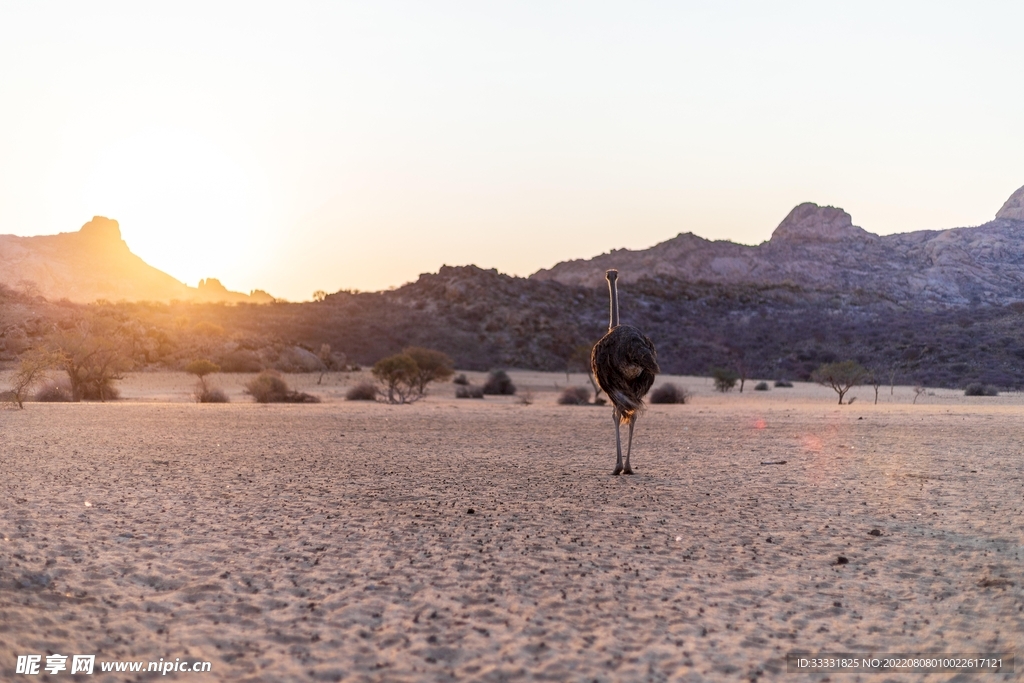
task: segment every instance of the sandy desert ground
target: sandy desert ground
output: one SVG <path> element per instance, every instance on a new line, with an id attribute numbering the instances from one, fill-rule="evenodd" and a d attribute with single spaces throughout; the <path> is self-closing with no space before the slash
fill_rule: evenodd
<path id="1" fill-rule="evenodd" d="M 556 406 L 565 375 L 513 372 L 513 379 L 533 396 L 529 406 L 512 397 L 456 401 L 449 383 L 411 407 L 341 401 L 354 375 L 289 377 L 292 384 L 325 397 L 320 405 L 254 405 L 240 393 L 244 377 L 216 377 L 234 401 L 226 406 L 189 404 L 190 377 L 173 373 L 134 374 L 120 384 L 125 400 L 106 404 L 32 404 L 0 413 L 0 680 L 154 680 L 155 673 L 15 676 L 17 654 L 97 654 L 97 661 L 207 660 L 212 672 L 167 674 L 179 680 L 258 681 L 692 681 L 747 680 L 881 681 L 1020 680 L 1024 672 L 1024 395 L 966 399 L 960 392 L 935 390 L 912 405 L 912 389 L 882 387 L 878 406 L 869 387 L 855 389 L 856 403 L 839 407 L 831 390 L 813 386 L 717 395 L 703 378 L 675 378 L 695 394 L 689 405 L 651 406 L 637 425 L 632 476 L 613 477 L 614 449 L 610 408 Z M 1014 674 L 787 674 L 785 655 L 795 651 L 868 653 L 1017 653 Z"/>

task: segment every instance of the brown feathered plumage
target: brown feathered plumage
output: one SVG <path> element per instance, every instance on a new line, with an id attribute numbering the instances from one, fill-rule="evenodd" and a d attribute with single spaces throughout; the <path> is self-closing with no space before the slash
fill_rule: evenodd
<path id="1" fill-rule="evenodd" d="M 632 474 L 630 463 L 631 446 L 634 424 L 643 404 L 643 399 L 652 386 L 659 369 L 655 347 L 651 340 L 638 329 L 632 326 L 619 324 L 617 290 L 616 283 L 618 272 L 610 269 L 606 274 L 609 285 L 610 303 L 610 321 L 608 333 L 594 346 L 591 356 L 592 371 L 599 385 L 608 395 L 614 406 L 613 415 L 615 422 L 617 461 L 613 474 Z M 622 424 L 628 425 L 628 440 L 625 461 L 622 456 L 620 428 Z"/>
<path id="2" fill-rule="evenodd" d="M 621 423 L 626 424 L 635 421 L 637 413 L 643 406 L 643 399 L 653 385 L 656 374 L 660 371 L 655 348 L 651 340 L 638 329 L 628 325 L 619 325 L 610 330 L 593 348 L 591 359 L 592 369 L 599 385 L 619 412 Z"/>

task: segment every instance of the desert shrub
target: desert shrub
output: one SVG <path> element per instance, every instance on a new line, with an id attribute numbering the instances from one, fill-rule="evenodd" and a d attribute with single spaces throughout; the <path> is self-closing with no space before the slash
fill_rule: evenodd
<path id="1" fill-rule="evenodd" d="M 119 390 L 113 386 L 113 378 L 101 378 L 82 386 L 80 398 L 87 401 L 98 401 L 117 400 L 121 397 Z"/>
<path id="2" fill-rule="evenodd" d="M 73 397 L 69 380 L 63 379 L 46 381 L 36 393 L 34 399 L 39 402 L 69 402 L 73 401 Z"/>
<path id="3" fill-rule="evenodd" d="M 590 398 L 590 390 L 584 387 L 566 387 L 557 400 L 558 404 L 563 405 L 585 405 L 589 404 Z"/>
<path id="4" fill-rule="evenodd" d="M 980 383 L 971 383 L 966 388 L 964 392 L 964 396 L 998 396 L 998 390 L 993 386 Z"/>
<path id="5" fill-rule="evenodd" d="M 374 384 L 370 382 L 362 382 L 349 388 L 345 395 L 346 400 L 355 401 L 375 401 L 377 398 L 377 390 Z"/>
<path id="6" fill-rule="evenodd" d="M 269 370 L 261 373 L 245 384 L 246 393 L 250 394 L 259 403 L 317 403 L 321 401 L 318 397 L 305 393 L 291 390 L 278 372 Z"/>
<path id="7" fill-rule="evenodd" d="M 384 386 L 385 398 L 388 403 L 395 404 L 402 404 L 412 402 L 422 395 L 416 392 L 418 369 L 416 362 L 408 355 L 403 353 L 384 358 L 375 363 L 371 372 Z"/>
<path id="8" fill-rule="evenodd" d="M 512 382 L 508 374 L 503 370 L 495 370 L 490 373 L 488 378 L 483 387 L 483 393 L 490 395 L 514 395 L 516 391 L 516 387 Z"/>
<path id="9" fill-rule="evenodd" d="M 774 382 L 774 386 L 777 388 L 792 388 L 793 384 L 787 380 L 779 379 Z"/>
<path id="10" fill-rule="evenodd" d="M 653 404 L 683 404 L 687 403 L 690 397 L 689 393 L 683 388 L 673 383 L 665 383 L 654 389 L 649 396 L 649 402 Z"/>
<path id="11" fill-rule="evenodd" d="M 754 390 L 757 391 L 768 391 L 769 387 L 768 382 L 762 381 L 755 385 Z"/>
<path id="12" fill-rule="evenodd" d="M 408 347 L 402 353 L 413 359 L 417 367 L 414 377 L 413 386 L 418 393 L 425 394 L 427 384 L 436 381 L 447 381 L 454 373 L 454 363 L 448 355 L 439 351 L 418 347 Z"/>
<path id="13" fill-rule="evenodd" d="M 202 403 L 228 403 L 229 399 L 225 392 L 218 388 L 204 388 L 198 387 L 193 394 L 196 402 Z"/>
<path id="14" fill-rule="evenodd" d="M 246 392 L 253 396 L 256 401 L 262 403 L 283 402 L 283 398 L 290 390 L 280 374 L 274 371 L 265 371 L 245 384 Z"/>
<path id="15" fill-rule="evenodd" d="M 717 390 L 724 393 L 729 391 L 735 387 L 739 379 L 739 374 L 733 370 L 722 368 L 712 368 L 711 373 L 714 380 L 714 385 Z"/>
<path id="16" fill-rule="evenodd" d="M 455 393 L 455 398 L 465 398 L 484 399 L 484 392 L 482 387 L 467 385 L 458 386 Z"/>
<path id="17" fill-rule="evenodd" d="M 464 386 L 469 385 L 469 380 L 465 374 L 459 374 L 451 381 L 455 384 Z"/>

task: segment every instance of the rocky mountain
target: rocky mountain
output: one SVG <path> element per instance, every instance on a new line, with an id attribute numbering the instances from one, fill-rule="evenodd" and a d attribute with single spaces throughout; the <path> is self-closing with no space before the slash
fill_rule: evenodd
<path id="1" fill-rule="evenodd" d="M 619 268 L 620 282 L 627 283 L 651 276 L 667 276 L 693 282 L 753 285 L 792 285 L 812 290 L 863 291 L 901 303 L 922 306 L 939 304 L 952 305 L 1004 304 L 1024 300 L 1024 186 L 1009 198 L 992 221 L 976 227 L 921 231 L 880 236 L 853 225 L 851 216 L 841 209 L 805 203 L 795 207 L 777 227 L 769 241 L 753 247 L 725 241 L 709 241 L 688 232 L 644 250 L 618 250 L 589 259 L 564 262 L 531 275 L 531 279 L 594 287 L 602 286 L 605 269 Z"/>
<path id="2" fill-rule="evenodd" d="M 137 365 L 178 368 L 194 358 L 209 357 L 228 371 L 298 368 L 327 344 L 333 353 L 363 367 L 412 345 L 444 350 L 462 370 L 518 368 L 579 372 L 586 367 L 588 350 L 607 328 L 606 267 L 619 267 L 622 321 L 642 328 L 657 345 L 661 369 L 670 374 L 706 375 L 713 367 L 730 367 L 752 379 L 805 379 L 822 363 L 853 358 L 886 381 L 958 388 L 977 382 L 1004 388 L 1024 388 L 1024 189 L 1012 195 L 992 222 L 978 227 L 878 237 L 861 229 L 840 209 L 803 204 L 795 208 L 764 245 L 747 246 L 684 235 L 644 251 L 618 251 L 585 261 L 564 263 L 525 279 L 471 266 L 444 267 L 392 291 L 334 293 L 322 301 L 234 307 L 180 294 L 189 288 L 141 263 L 122 243 L 115 223 L 96 219 L 79 233 L 32 239 L 43 244 L 62 238 L 80 262 L 62 261 L 63 275 L 82 268 L 84 283 L 113 303 L 81 305 L 47 301 L 1 285 L 12 276 L 0 269 L 0 361 L 10 361 L 43 340 L 50 329 L 93 317 L 115 322 L 133 336 Z M 146 273 L 171 295 L 120 295 L 99 287 L 118 267 L 126 274 Z M 116 303 L 129 298 L 179 300 L 167 305 Z M 90 239 L 106 243 L 101 260 L 90 260 Z M 0 267 L 12 261 L 9 247 L 0 239 Z M 219 283 L 207 280 L 199 290 L 224 295 Z"/>
<path id="3" fill-rule="evenodd" d="M 200 282 L 197 288 L 190 287 L 146 263 L 131 251 L 121 237 L 118 221 L 102 217 L 95 217 L 77 232 L 27 237 L 0 234 L 0 285 L 40 294 L 48 299 L 88 303 L 100 299 L 115 301 L 152 301 L 241 302 L 264 303 L 273 301 L 273 297 L 259 290 L 246 294 L 229 291 L 218 280 L 211 278 Z"/>

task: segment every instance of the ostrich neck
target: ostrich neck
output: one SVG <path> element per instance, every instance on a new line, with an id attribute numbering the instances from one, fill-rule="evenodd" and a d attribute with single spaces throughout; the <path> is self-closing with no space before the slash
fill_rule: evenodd
<path id="1" fill-rule="evenodd" d="M 616 280 L 612 279 L 609 279 L 610 303 L 610 320 L 609 329 L 613 329 L 619 325 L 619 316 L 617 290 Z"/>

